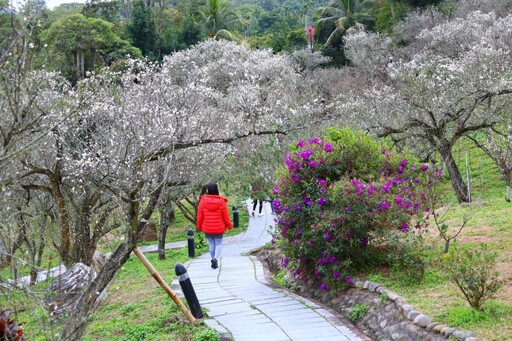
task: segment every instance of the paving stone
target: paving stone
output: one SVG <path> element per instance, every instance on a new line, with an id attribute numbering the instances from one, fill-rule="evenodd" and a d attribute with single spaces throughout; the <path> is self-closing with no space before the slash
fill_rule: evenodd
<path id="1" fill-rule="evenodd" d="M 260 304 L 254 305 L 258 308 L 267 312 L 271 314 L 275 313 L 276 314 L 281 314 L 284 312 L 285 314 L 289 314 L 303 309 L 304 305 L 299 304 L 301 303 L 293 302 L 284 302 L 288 304 L 285 304 L 281 303 L 276 305 L 270 304 Z"/>

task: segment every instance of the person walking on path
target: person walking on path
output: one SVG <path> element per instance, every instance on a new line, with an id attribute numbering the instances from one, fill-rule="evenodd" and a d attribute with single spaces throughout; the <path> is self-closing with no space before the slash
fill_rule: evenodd
<path id="1" fill-rule="evenodd" d="M 196 229 L 201 231 L 204 233 L 209 245 L 209 251 L 211 258 L 211 266 L 214 270 L 218 268 L 218 259 L 221 253 L 223 236 L 227 229 L 232 229 L 232 223 L 228 211 L 227 202 L 227 198 L 220 196 L 218 187 L 216 183 L 212 182 L 206 186 L 206 194 L 201 197 L 198 206 L 196 224 Z"/>
<path id="2" fill-rule="evenodd" d="M 258 216 L 263 216 L 262 210 L 263 206 L 263 201 L 259 199 L 253 199 L 253 203 L 252 216 L 255 216 L 256 207 L 258 206 L 258 202 L 259 204 Z"/>
<path id="3" fill-rule="evenodd" d="M 258 179 L 258 181 L 257 181 L 251 185 L 251 198 L 253 202 L 252 215 L 253 216 L 255 216 L 255 212 L 258 205 L 259 204 L 258 216 L 263 216 L 262 210 L 263 206 L 263 203 L 265 199 L 264 188 L 262 181 L 262 180 Z"/>

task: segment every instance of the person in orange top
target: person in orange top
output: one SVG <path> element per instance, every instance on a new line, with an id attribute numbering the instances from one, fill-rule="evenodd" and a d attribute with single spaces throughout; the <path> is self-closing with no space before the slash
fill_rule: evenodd
<path id="1" fill-rule="evenodd" d="M 232 223 L 229 216 L 226 198 L 219 195 L 218 187 L 216 183 L 212 182 L 206 186 L 206 194 L 200 197 L 197 213 L 196 226 L 197 230 L 204 232 L 209 245 L 209 250 L 211 257 L 211 267 L 214 269 L 218 268 L 218 259 L 222 250 L 222 241 L 224 233 L 228 229 L 232 229 Z"/>

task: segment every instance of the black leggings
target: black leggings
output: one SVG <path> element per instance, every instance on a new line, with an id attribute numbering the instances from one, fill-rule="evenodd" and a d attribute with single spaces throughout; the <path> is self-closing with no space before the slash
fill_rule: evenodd
<path id="1" fill-rule="evenodd" d="M 262 200 L 254 199 L 253 202 L 253 210 L 254 212 L 256 208 L 259 201 L 259 212 L 257 213 L 261 213 L 262 212 L 263 202 Z"/>

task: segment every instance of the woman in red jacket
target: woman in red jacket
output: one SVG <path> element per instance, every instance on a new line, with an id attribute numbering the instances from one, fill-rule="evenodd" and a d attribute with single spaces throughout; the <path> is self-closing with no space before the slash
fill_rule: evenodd
<path id="1" fill-rule="evenodd" d="M 198 207 L 196 223 L 197 230 L 203 231 L 209 244 L 209 249 L 211 257 L 211 267 L 214 269 L 218 268 L 218 261 L 222 248 L 222 243 L 223 235 L 227 229 L 232 229 L 232 224 L 229 215 L 227 205 L 227 199 L 219 195 L 218 185 L 213 182 L 206 185 L 206 194 L 201 197 Z"/>

